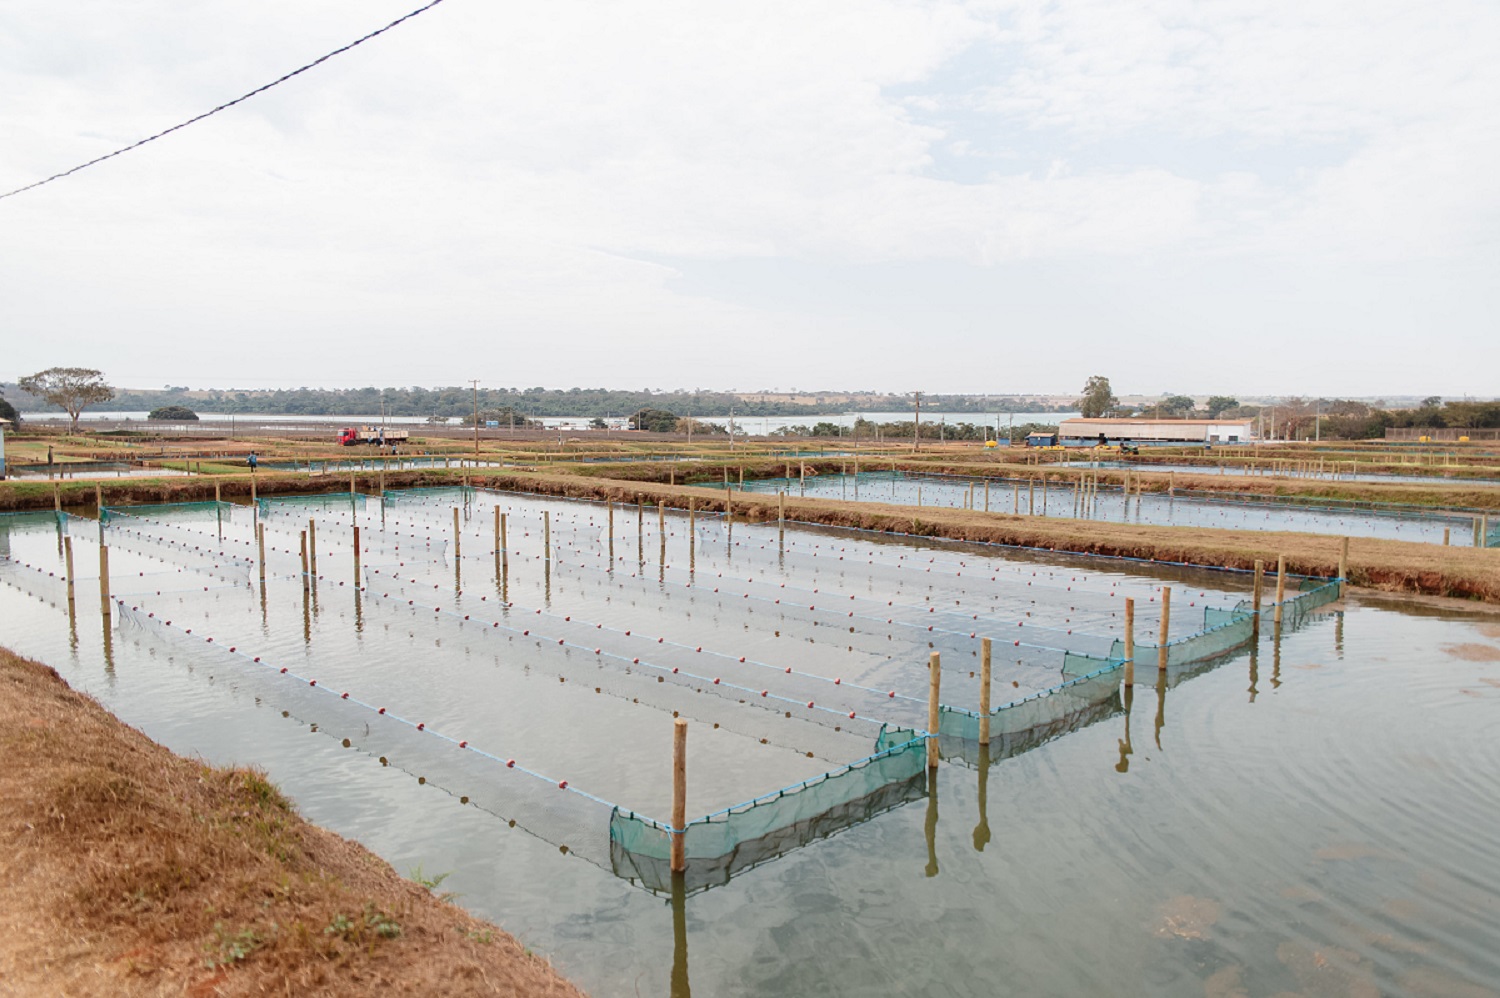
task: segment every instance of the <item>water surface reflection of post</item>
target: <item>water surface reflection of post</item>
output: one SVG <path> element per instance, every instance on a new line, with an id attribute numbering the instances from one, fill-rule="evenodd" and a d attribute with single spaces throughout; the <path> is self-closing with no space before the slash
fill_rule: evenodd
<path id="1" fill-rule="evenodd" d="M 936 853 L 936 831 L 939 819 L 938 806 L 938 767 L 928 767 L 927 772 L 927 793 L 928 801 L 925 822 L 925 835 L 928 857 L 928 861 L 924 871 L 926 877 L 931 878 L 935 877 L 940 873 Z"/>
<path id="2" fill-rule="evenodd" d="M 688 961 L 688 942 L 685 912 L 686 891 L 685 884 L 685 872 L 676 872 L 671 875 L 671 904 L 673 916 L 673 930 L 674 948 L 670 984 L 670 998 L 691 998 Z"/>
<path id="3" fill-rule="evenodd" d="M 1119 757 L 1115 767 L 1116 771 L 1123 774 L 1128 772 L 1129 766 L 1129 756 L 1133 754 L 1133 748 L 1131 742 L 1131 717 L 1134 689 L 1133 685 L 1126 685 L 1123 692 L 1124 719 L 1125 723 L 1124 738 L 1118 741 Z"/>
<path id="4" fill-rule="evenodd" d="M 1281 681 L 1280 677 L 1281 669 L 1281 651 L 1282 623 L 1278 620 L 1274 623 L 1273 646 L 1273 662 L 1272 683 L 1273 689 L 1279 688 Z"/>
<path id="5" fill-rule="evenodd" d="M 1158 671 L 1158 680 L 1156 686 L 1158 701 L 1155 722 L 1154 738 L 1157 749 L 1161 749 L 1161 732 L 1165 725 L 1165 702 L 1168 684 L 1167 680 L 1168 674 L 1164 669 Z"/>
<path id="6" fill-rule="evenodd" d="M 1258 693 L 1258 642 L 1251 643 L 1249 654 L 1249 686 L 1248 691 L 1250 703 L 1255 703 Z"/>
<path id="7" fill-rule="evenodd" d="M 987 814 L 987 785 L 991 761 L 990 756 L 990 746 L 986 741 L 979 745 L 978 770 L 978 799 L 979 821 L 973 832 L 973 841 L 975 850 L 981 853 L 992 837 Z"/>

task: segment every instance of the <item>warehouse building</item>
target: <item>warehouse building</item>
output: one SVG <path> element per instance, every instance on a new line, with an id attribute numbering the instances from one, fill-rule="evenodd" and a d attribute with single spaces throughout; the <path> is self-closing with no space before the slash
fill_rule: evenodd
<path id="1" fill-rule="evenodd" d="M 1059 428 L 1060 441 L 1067 446 L 1117 445 L 1121 444 L 1148 445 L 1202 445 L 1244 443 L 1254 439 L 1254 419 L 1219 419 L 1077 418 L 1061 421 Z"/>

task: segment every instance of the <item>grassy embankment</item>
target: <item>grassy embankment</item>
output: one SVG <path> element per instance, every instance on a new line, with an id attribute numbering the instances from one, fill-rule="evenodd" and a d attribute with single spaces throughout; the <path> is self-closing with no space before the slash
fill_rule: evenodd
<path id="1" fill-rule="evenodd" d="M 366 995 L 370 994 L 576 996 L 579 992 L 504 932 L 468 915 L 357 845 L 305 822 L 264 774 L 252 769 L 221 769 L 179 757 L 117 720 L 96 702 L 72 690 L 49 668 L 0 649 L 0 746 L 7 763 L 0 771 L 0 871 L 7 901 L 0 909 L 0 990 L 16 995 Z"/>

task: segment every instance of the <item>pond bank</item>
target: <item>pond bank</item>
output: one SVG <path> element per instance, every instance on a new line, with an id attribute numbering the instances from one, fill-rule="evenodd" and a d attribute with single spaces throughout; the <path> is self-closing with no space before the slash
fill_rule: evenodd
<path id="1" fill-rule="evenodd" d="M 18 994 L 209 995 L 283 993 L 328 995 L 399 994 L 574 996 L 582 994 L 505 932 L 446 902 L 358 845 L 306 822 L 259 770 L 214 768 L 176 755 L 120 721 L 92 699 L 74 691 L 51 668 L 0 649 L 0 747 L 9 762 L 0 776 L 0 870 L 7 887 L 0 937 L 0 978 Z"/>

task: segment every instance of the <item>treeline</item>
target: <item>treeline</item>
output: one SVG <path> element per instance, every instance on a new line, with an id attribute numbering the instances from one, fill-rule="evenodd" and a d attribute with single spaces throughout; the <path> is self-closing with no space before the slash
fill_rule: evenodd
<path id="1" fill-rule="evenodd" d="M 147 411 L 177 405 L 205 414 L 378 415 L 383 410 L 389 416 L 471 418 L 476 402 L 471 388 L 461 386 L 436 388 L 394 388 L 243 390 L 191 390 L 173 386 L 158 390 L 119 389 L 109 408 L 125 411 Z M 538 387 L 523 389 L 480 389 L 477 406 L 482 410 L 512 410 L 526 417 L 627 417 L 647 407 L 680 416 L 788 416 L 834 414 L 857 410 L 909 411 L 913 405 L 910 396 L 862 396 L 858 402 L 797 403 L 774 400 L 748 400 L 731 393 L 710 391 L 632 391 L 595 388 L 548 389 Z M 922 397 L 923 409 L 967 412 L 1020 411 L 1051 411 L 1047 406 L 1010 397 L 935 395 Z M 21 409 L 40 411 L 56 410 L 43 400 L 25 395 L 9 385 L 4 392 Z"/>

